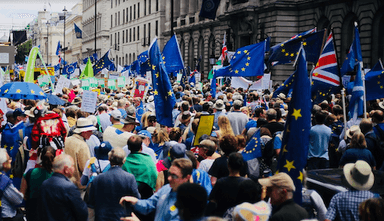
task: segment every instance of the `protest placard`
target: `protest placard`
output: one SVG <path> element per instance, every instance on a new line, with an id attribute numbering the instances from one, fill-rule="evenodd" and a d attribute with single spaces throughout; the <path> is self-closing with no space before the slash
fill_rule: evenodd
<path id="1" fill-rule="evenodd" d="M 81 108 L 81 111 L 89 112 L 90 113 L 94 113 L 96 109 L 97 101 L 97 92 L 93 92 L 84 90 L 83 92 Z"/>
<path id="2" fill-rule="evenodd" d="M 199 145 L 199 138 L 203 135 L 205 134 L 209 136 L 211 135 L 213 129 L 214 119 L 214 115 L 201 115 L 197 131 L 193 142 L 193 146 L 195 146 Z"/>

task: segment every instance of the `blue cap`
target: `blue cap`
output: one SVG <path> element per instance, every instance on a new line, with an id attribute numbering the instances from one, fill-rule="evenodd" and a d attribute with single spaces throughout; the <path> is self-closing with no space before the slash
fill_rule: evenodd
<path id="1" fill-rule="evenodd" d="M 149 131 L 145 130 L 141 130 L 138 134 L 140 137 L 144 138 L 149 137 L 147 138 L 151 139 L 151 133 Z"/>
<path id="2" fill-rule="evenodd" d="M 26 116 L 26 114 L 24 112 L 21 108 L 17 108 L 13 113 L 13 117 L 15 118 L 19 116 Z"/>
<path id="3" fill-rule="evenodd" d="M 94 150 L 96 158 L 102 160 L 108 160 L 108 154 L 113 148 L 109 141 L 105 141 L 100 144 L 100 145 L 95 147 Z"/>

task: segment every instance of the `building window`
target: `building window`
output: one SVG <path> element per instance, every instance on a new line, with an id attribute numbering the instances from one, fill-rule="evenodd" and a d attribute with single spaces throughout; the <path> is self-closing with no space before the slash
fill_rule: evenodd
<path id="1" fill-rule="evenodd" d="M 119 59 L 119 64 L 121 67 L 121 56 Z"/>
<path id="2" fill-rule="evenodd" d="M 120 25 L 120 10 L 118 13 L 118 25 Z"/>
<path id="3" fill-rule="evenodd" d="M 119 6 L 120 4 L 120 0 L 118 0 Z"/>
<path id="4" fill-rule="evenodd" d="M 159 2 L 160 1 L 156 0 L 156 12 L 158 12 L 159 8 Z"/>
<path id="5" fill-rule="evenodd" d="M 115 13 L 115 26 L 117 26 L 117 13 Z"/>
<path id="6" fill-rule="evenodd" d="M 125 57 L 126 62 L 128 62 L 128 54 L 126 54 Z"/>
<path id="7" fill-rule="evenodd" d="M 155 30 L 155 35 L 158 36 L 158 20 L 156 20 L 156 21 L 155 25 L 156 23 Z"/>
<path id="8" fill-rule="evenodd" d="M 146 0 L 144 0 L 144 16 L 146 16 Z"/>
<path id="9" fill-rule="evenodd" d="M 151 14 L 151 0 L 148 0 L 148 14 Z"/>
<path id="10" fill-rule="evenodd" d="M 115 0 L 115 5 L 117 8 L 117 0 Z"/>
<path id="11" fill-rule="evenodd" d="M 137 28 L 137 40 L 140 40 L 140 30 L 138 25 Z"/>
<path id="12" fill-rule="evenodd" d="M 115 33 L 115 41 L 114 41 L 116 45 L 117 39 L 117 33 Z"/>
<path id="13" fill-rule="evenodd" d="M 120 32 L 118 32 L 118 41 L 117 45 L 120 45 Z"/>
<path id="14" fill-rule="evenodd" d="M 125 38 L 124 37 L 125 31 L 123 29 L 122 34 L 122 42 L 124 45 Z"/>
<path id="15" fill-rule="evenodd" d="M 129 42 L 132 42 L 132 29 L 129 29 Z"/>
<path id="16" fill-rule="evenodd" d="M 130 65 L 132 62 L 131 58 L 132 60 L 131 52 L 129 55 L 129 61 Z"/>
<path id="17" fill-rule="evenodd" d="M 113 41 L 112 33 L 110 36 L 110 45 L 112 48 L 113 43 L 112 39 Z"/>
<path id="18" fill-rule="evenodd" d="M 134 12 L 133 19 L 136 19 L 136 5 L 134 5 L 133 12 Z"/>
<path id="19" fill-rule="evenodd" d="M 124 66 L 124 57 L 122 57 L 122 66 Z"/>
<path id="20" fill-rule="evenodd" d="M 152 24 L 148 23 L 148 39 L 151 40 L 151 25 Z"/>
<path id="21" fill-rule="evenodd" d="M 144 24 L 143 28 L 144 26 L 143 31 L 143 35 L 144 33 L 143 37 L 146 38 L 146 24 Z"/>
<path id="22" fill-rule="evenodd" d="M 111 8 L 113 8 L 113 0 L 111 0 Z"/>
<path id="23" fill-rule="evenodd" d="M 141 17 L 140 16 L 140 3 L 138 3 L 137 6 L 138 10 L 137 11 L 137 18 Z"/>
<path id="24" fill-rule="evenodd" d="M 111 29 L 113 26 L 113 15 L 111 15 Z"/>
<path id="25" fill-rule="evenodd" d="M 130 6 L 130 21 L 132 21 L 132 6 Z"/>
<path id="26" fill-rule="evenodd" d="M 133 28 L 133 41 L 135 41 L 136 35 L 135 29 L 136 30 L 134 26 Z"/>
<path id="27" fill-rule="evenodd" d="M 122 22 L 124 25 L 125 21 L 125 9 L 123 9 L 123 15 L 122 19 L 123 18 Z"/>
<path id="28" fill-rule="evenodd" d="M 128 6 L 126 9 L 126 22 L 130 21 L 128 19 Z"/>
<path id="29" fill-rule="evenodd" d="M 128 43 L 128 29 L 126 29 L 126 43 Z"/>
<path id="30" fill-rule="evenodd" d="M 133 54 L 133 59 L 137 60 L 136 59 L 136 56 L 134 52 Z"/>

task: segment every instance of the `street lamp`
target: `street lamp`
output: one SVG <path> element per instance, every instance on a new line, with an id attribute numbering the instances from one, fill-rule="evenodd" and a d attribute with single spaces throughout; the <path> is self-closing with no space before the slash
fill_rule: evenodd
<path id="1" fill-rule="evenodd" d="M 48 49 L 49 45 L 49 27 L 50 23 L 48 19 L 46 24 L 47 26 L 47 45 L 46 49 L 47 53 L 47 59 L 46 63 L 49 64 L 49 47 Z"/>
<path id="2" fill-rule="evenodd" d="M 66 11 L 66 7 L 65 5 L 63 10 L 64 14 L 64 33 L 63 31 L 64 39 L 63 51 L 64 55 L 64 67 L 65 65 L 65 49 L 66 51 L 65 44 L 65 37 L 66 23 L 66 15 L 67 9 Z"/>
<path id="3" fill-rule="evenodd" d="M 216 61 L 216 59 L 214 55 L 215 54 L 211 54 L 209 59 L 210 65 L 215 65 Z"/>

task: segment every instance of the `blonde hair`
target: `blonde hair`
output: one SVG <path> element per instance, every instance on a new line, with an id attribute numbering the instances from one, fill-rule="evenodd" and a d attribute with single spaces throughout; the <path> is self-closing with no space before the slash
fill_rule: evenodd
<path id="1" fill-rule="evenodd" d="M 227 117 L 222 115 L 223 116 L 219 116 L 218 119 L 219 131 L 218 131 L 221 137 L 225 135 L 233 135 L 234 137 L 234 133 L 233 131 L 230 123 L 228 118 Z"/>
<path id="2" fill-rule="evenodd" d="M 154 144 L 155 143 L 159 143 L 157 144 L 162 145 L 166 142 L 170 140 L 167 132 L 165 129 L 159 129 L 157 127 L 152 136 Z"/>

